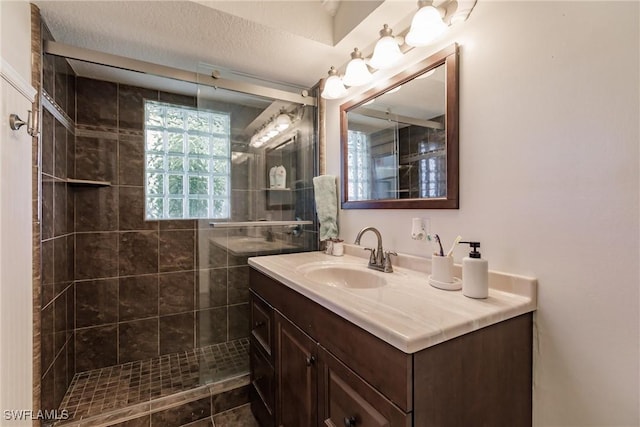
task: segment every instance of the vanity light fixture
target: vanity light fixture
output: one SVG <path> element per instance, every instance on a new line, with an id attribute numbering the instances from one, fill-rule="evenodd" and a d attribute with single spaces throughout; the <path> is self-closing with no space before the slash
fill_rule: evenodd
<path id="1" fill-rule="evenodd" d="M 433 1 L 418 0 L 418 5 L 419 9 L 413 17 L 410 29 L 405 38 L 406 44 L 413 47 L 418 47 L 427 46 L 443 34 L 447 27 L 443 20 L 443 15 L 440 10 L 433 6 Z"/>
<path id="2" fill-rule="evenodd" d="M 250 140 L 250 146 L 257 148 L 262 146 L 278 135 L 282 133 L 292 126 L 294 122 L 300 118 L 294 113 L 289 113 L 283 108 L 277 116 L 273 117 L 257 131 L 252 136 Z M 292 116 L 297 116 L 293 118 Z"/>
<path id="3" fill-rule="evenodd" d="M 387 69 L 392 67 L 401 59 L 403 55 L 392 33 L 392 31 L 387 24 L 384 24 L 383 28 L 380 32 L 380 38 L 375 45 L 373 55 L 369 63 L 373 68 L 380 69 Z"/>
<path id="4" fill-rule="evenodd" d="M 394 37 L 389 26 L 385 23 L 380 33 L 380 39 L 376 42 L 372 56 L 369 61 L 365 62 L 361 51 L 356 48 L 351 54 L 351 59 L 347 65 L 344 79 L 340 78 L 336 69 L 332 66 L 329 71 L 321 97 L 325 99 L 338 99 L 346 96 L 347 92 L 345 85 L 352 87 L 366 84 L 373 80 L 373 75 L 369 69 L 383 70 L 394 67 L 404 55 L 399 45 L 405 44 L 404 52 L 412 48 L 426 46 L 432 43 L 445 32 L 449 25 L 453 25 L 466 21 L 476 4 L 478 0 L 418 0 L 418 10 L 413 17 L 410 29 L 404 38 L 400 37 Z M 421 78 L 426 78 L 432 74 L 426 72 Z M 434 7 L 434 1 L 438 6 Z"/>
<path id="5" fill-rule="evenodd" d="M 324 88 L 321 94 L 322 97 L 326 99 L 338 99 L 343 97 L 346 95 L 347 91 L 341 79 L 338 75 L 337 70 L 332 66 L 328 72 L 329 76 L 325 82 Z"/>
<path id="6" fill-rule="evenodd" d="M 351 59 L 346 68 L 346 71 L 342 81 L 345 86 L 361 86 L 370 82 L 373 78 L 373 76 L 369 70 L 363 58 L 362 53 L 358 48 L 354 48 L 354 50 L 351 54 Z"/>

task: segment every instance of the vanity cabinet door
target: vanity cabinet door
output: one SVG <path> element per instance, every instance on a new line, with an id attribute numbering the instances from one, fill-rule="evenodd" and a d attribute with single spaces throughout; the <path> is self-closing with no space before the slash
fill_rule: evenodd
<path id="1" fill-rule="evenodd" d="M 285 318 L 276 313 L 276 349 L 277 404 L 277 426 L 292 427 L 312 426 L 316 424 L 317 414 L 317 344 L 309 337 Z"/>
<path id="2" fill-rule="evenodd" d="M 320 352 L 319 375 L 319 426 L 324 427 L 405 427 L 411 426 L 411 414 L 407 414 L 396 406 L 337 359 L 322 348 Z"/>

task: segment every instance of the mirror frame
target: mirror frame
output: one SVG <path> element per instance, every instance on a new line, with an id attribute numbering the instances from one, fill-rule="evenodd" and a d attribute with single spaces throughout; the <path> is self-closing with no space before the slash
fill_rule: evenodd
<path id="1" fill-rule="evenodd" d="M 342 176 L 341 187 L 342 198 L 341 203 L 342 209 L 459 209 L 459 120 L 458 45 L 454 43 L 390 78 L 384 88 L 372 88 L 340 106 L 341 172 Z M 447 174 L 447 196 L 443 198 L 384 199 L 378 200 L 348 200 L 348 126 L 347 113 L 352 110 L 392 89 L 408 82 L 418 76 L 443 64 L 445 65 L 446 84 L 445 115 L 446 138 Z"/>

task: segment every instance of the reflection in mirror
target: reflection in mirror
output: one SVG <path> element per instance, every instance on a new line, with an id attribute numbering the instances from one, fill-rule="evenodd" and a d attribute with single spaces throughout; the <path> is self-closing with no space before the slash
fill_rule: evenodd
<path id="1" fill-rule="evenodd" d="M 457 70 L 455 58 L 457 49 L 455 45 L 438 53 L 419 64 L 414 69 L 396 76 L 384 90 L 367 93 L 342 107 L 343 175 L 343 208 L 457 208 L 458 189 L 457 184 Z"/>

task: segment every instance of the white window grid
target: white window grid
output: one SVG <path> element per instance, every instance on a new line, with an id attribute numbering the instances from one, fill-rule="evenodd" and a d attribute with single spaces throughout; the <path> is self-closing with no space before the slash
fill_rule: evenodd
<path id="1" fill-rule="evenodd" d="M 204 218 L 225 219 L 229 217 L 231 177 L 230 146 L 230 114 L 153 101 L 145 100 L 145 217 L 150 220 L 161 219 L 181 219 Z"/>

